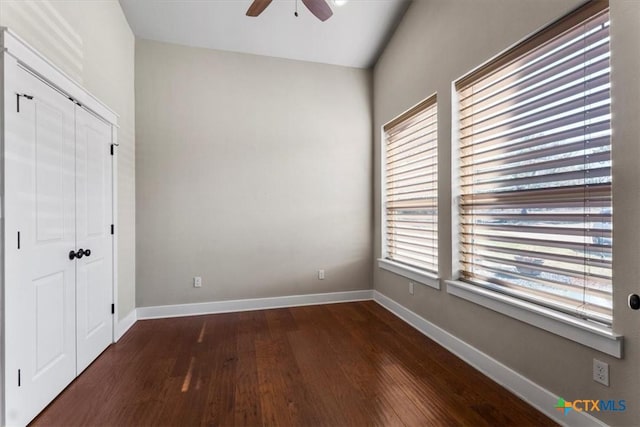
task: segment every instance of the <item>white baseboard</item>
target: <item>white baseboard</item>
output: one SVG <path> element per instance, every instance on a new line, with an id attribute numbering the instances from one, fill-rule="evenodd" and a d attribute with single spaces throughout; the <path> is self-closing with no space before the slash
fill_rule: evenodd
<path id="1" fill-rule="evenodd" d="M 160 306 L 140 307 L 136 309 L 138 319 L 148 319 L 177 317 L 258 310 L 333 303 L 373 300 L 373 290 L 360 290 L 358 291 L 351 291 L 315 294 L 299 295 L 279 297 L 247 299 L 198 303 Z"/>
<path id="2" fill-rule="evenodd" d="M 574 426 L 606 426 L 606 424 L 594 417 L 584 412 L 570 411 L 565 415 L 553 408 L 559 397 L 477 349 L 430 322 L 379 292 L 373 290 L 373 300 L 419 331 L 445 348 L 494 381 L 506 388 L 529 404 L 561 425 Z"/>
<path id="3" fill-rule="evenodd" d="M 136 309 L 134 309 L 123 319 L 117 322 L 116 327 L 114 333 L 115 339 L 115 343 L 134 325 L 137 320 Z"/>

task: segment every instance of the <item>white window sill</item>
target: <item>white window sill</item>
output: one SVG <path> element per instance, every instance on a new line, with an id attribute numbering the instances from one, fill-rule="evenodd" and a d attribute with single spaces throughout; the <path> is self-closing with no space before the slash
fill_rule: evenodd
<path id="1" fill-rule="evenodd" d="M 609 328 L 588 322 L 560 312 L 533 304 L 513 297 L 459 281 L 447 280 L 447 292 L 451 294 L 550 332 L 618 358 L 622 358 L 623 342 L 623 336 L 613 333 Z"/>
<path id="2" fill-rule="evenodd" d="M 378 267 L 394 273 L 412 280 L 413 281 L 436 289 L 440 289 L 440 280 L 436 275 L 417 268 L 412 267 L 386 259 L 380 258 L 378 261 Z"/>

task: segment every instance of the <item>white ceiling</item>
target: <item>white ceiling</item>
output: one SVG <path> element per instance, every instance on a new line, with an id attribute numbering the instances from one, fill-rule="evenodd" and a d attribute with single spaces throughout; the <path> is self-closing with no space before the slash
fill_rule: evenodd
<path id="1" fill-rule="evenodd" d="M 294 16 L 296 4 L 295 0 L 274 0 L 258 18 L 244 16 L 252 0 L 119 0 L 136 37 L 184 45 L 354 67 L 367 68 L 374 64 L 381 50 L 408 6 L 410 0 L 351 0 L 341 6 L 336 6 L 332 0 L 327 0 L 335 14 L 326 21 L 322 23 L 306 9 L 302 2 L 298 1 L 299 18 Z"/>

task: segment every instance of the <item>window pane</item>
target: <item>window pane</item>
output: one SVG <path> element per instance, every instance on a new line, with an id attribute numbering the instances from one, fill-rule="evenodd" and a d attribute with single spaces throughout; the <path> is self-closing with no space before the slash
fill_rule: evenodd
<path id="1" fill-rule="evenodd" d="M 437 274 L 438 269 L 437 254 L 437 109 L 435 96 L 426 100 L 384 127 L 386 140 L 385 173 L 385 210 L 386 222 L 385 243 L 386 251 L 384 256 L 388 259 Z"/>
<path id="2" fill-rule="evenodd" d="M 610 325 L 612 320 L 611 114 L 608 11 L 600 8 L 585 16 L 585 9 L 594 7 L 590 4 L 574 15 L 581 19 L 567 27 L 567 19 L 561 20 L 566 29 L 550 38 L 553 28 L 546 29 L 526 41 L 529 50 L 503 54 L 510 59 L 498 66 L 500 58 L 461 80 L 457 87 L 459 99 L 459 129 L 461 272 L 463 280 L 584 318 Z"/>

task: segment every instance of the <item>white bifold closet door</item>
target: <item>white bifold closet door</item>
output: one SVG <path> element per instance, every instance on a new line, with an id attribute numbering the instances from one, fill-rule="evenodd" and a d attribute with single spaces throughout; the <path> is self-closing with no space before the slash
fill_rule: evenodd
<path id="1" fill-rule="evenodd" d="M 5 291 L 6 311 L 5 388 L 7 425 L 26 425 L 112 342 L 112 239 L 110 233 L 112 203 L 110 146 L 111 140 L 110 126 L 28 72 L 18 67 L 16 78 L 18 89 L 15 111 L 5 111 L 7 135 L 5 145 L 5 234 L 6 261 Z M 69 253 L 81 249 L 90 251 L 90 255 L 71 259 Z"/>
<path id="2" fill-rule="evenodd" d="M 76 247 L 90 253 L 76 260 L 77 341 L 77 374 L 83 371 L 112 341 L 112 330 L 113 326 L 111 309 L 113 264 L 111 227 L 112 219 L 112 173 L 110 149 L 111 139 L 111 126 L 76 105 Z"/>

